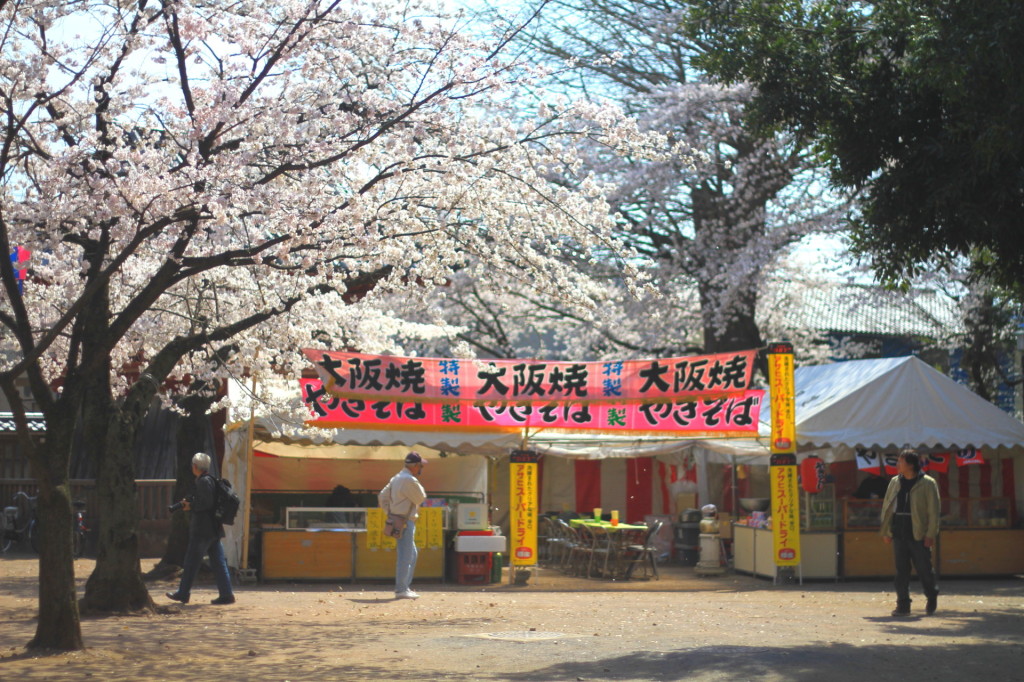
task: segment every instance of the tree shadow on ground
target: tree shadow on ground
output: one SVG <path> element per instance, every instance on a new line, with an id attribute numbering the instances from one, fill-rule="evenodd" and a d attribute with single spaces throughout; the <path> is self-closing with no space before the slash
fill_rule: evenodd
<path id="1" fill-rule="evenodd" d="M 865 682 L 861 665 L 867 655 L 891 666 L 891 679 L 905 678 L 944 682 L 985 677 L 1004 679 L 1014 679 L 1024 660 L 1016 643 L 921 648 L 895 645 L 876 646 L 869 650 L 846 643 L 824 643 L 793 647 L 771 647 L 769 636 L 765 646 L 709 646 L 661 652 L 643 652 L 591 661 L 568 661 L 525 672 L 477 678 L 514 681 L 565 680 L 611 681 L 618 680 L 784 680 L 796 682 L 817 682 L 824 679 L 834 682 Z"/>

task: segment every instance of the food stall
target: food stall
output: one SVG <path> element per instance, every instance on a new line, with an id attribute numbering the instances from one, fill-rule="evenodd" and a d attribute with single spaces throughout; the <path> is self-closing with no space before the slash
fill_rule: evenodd
<path id="1" fill-rule="evenodd" d="M 908 444 L 923 454 L 945 460 L 945 468 L 928 472 L 937 480 L 942 500 L 941 533 L 934 555 L 939 575 L 1010 575 L 1024 572 L 1024 528 L 1021 521 L 1024 502 L 1024 424 L 914 357 L 905 357 L 796 368 L 795 374 L 798 459 L 820 458 L 826 466 L 828 483 L 820 492 L 803 494 L 801 501 L 803 520 L 801 536 L 804 577 L 887 577 L 892 575 L 892 550 L 878 535 L 881 499 L 855 498 L 861 483 L 871 475 L 884 485 L 894 473 L 895 455 Z M 743 512 L 734 529 L 735 568 L 755 575 L 775 576 L 774 567 L 762 554 L 770 558 L 770 520 L 752 520 L 750 512 Z M 767 456 L 751 455 L 749 446 L 735 449 L 734 460 L 745 470 L 745 495 L 767 497 Z M 864 464 L 865 453 L 870 453 L 878 463 L 873 474 Z M 713 443 L 716 453 L 729 453 L 731 443 Z"/>

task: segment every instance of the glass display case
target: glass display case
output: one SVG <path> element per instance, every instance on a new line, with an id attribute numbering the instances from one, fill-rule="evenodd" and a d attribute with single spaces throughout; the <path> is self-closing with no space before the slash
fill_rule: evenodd
<path id="1" fill-rule="evenodd" d="M 802 527 L 806 530 L 835 530 L 837 521 L 836 510 L 835 488 L 834 484 L 826 484 L 819 493 L 804 493 L 801 507 Z"/>
<path id="2" fill-rule="evenodd" d="M 366 530 L 366 508 L 304 507 L 287 507 L 285 513 L 285 530 L 328 529 Z"/>
<path id="3" fill-rule="evenodd" d="M 1015 523 L 1012 499 L 1005 497 L 993 497 L 989 498 L 946 498 L 941 500 L 940 524 L 943 530 L 950 529 L 1012 528 Z M 848 529 L 877 529 L 880 525 L 882 499 L 849 499 L 844 500 L 844 527 Z"/>
<path id="4" fill-rule="evenodd" d="M 844 500 L 844 527 L 850 529 L 872 529 L 877 530 L 880 526 L 882 504 L 883 500 L 878 498 L 866 499 L 849 498 Z"/>

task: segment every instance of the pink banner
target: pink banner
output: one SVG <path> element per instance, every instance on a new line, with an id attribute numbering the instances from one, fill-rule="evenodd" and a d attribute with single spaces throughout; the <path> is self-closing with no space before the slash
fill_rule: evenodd
<path id="1" fill-rule="evenodd" d="M 565 431 L 595 431 L 628 433 L 681 432 L 690 435 L 746 436 L 756 432 L 763 391 L 750 390 L 734 397 L 663 403 L 601 404 L 577 403 L 520 404 L 506 403 L 484 404 L 467 400 L 438 403 L 403 402 L 340 397 L 327 392 L 319 379 L 300 379 L 302 397 L 310 412 L 309 424 L 329 428 L 389 428 L 415 430 L 515 431 L 524 428 L 547 428 Z"/>
<path id="2" fill-rule="evenodd" d="M 384 356 L 305 349 L 304 353 L 314 365 L 328 392 L 349 398 L 400 400 L 427 403 L 450 401 L 503 401 L 520 403 L 671 402 L 687 397 L 712 398 L 742 395 L 749 388 L 756 351 L 652 360 L 592 362 L 554 362 L 511 360 L 470 360 Z"/>

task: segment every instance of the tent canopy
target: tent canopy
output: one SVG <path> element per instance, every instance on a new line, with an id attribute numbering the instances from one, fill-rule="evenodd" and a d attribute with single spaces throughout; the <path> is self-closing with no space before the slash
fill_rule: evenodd
<path id="1" fill-rule="evenodd" d="M 1024 448 L 1024 424 L 914 356 L 907 357 L 848 361 L 825 365 L 801 367 L 795 370 L 795 403 L 797 444 L 801 449 L 834 447 L 880 449 L 892 449 L 907 446 L 926 449 L 949 448 Z M 762 405 L 760 431 L 763 436 L 769 436 L 770 407 Z"/>

